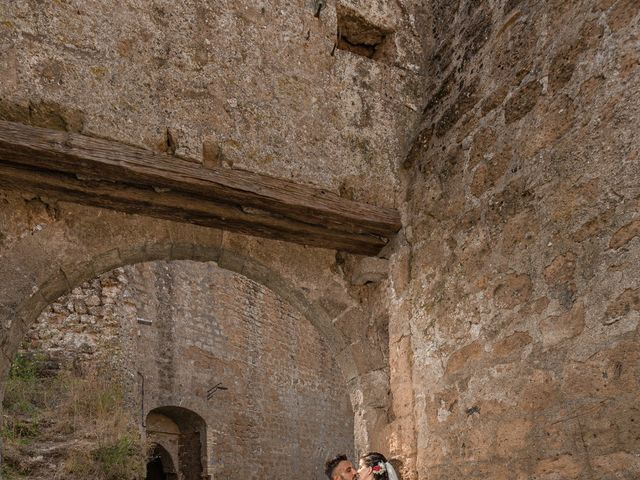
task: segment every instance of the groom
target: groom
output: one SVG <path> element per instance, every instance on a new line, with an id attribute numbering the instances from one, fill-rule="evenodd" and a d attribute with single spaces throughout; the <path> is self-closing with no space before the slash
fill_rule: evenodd
<path id="1" fill-rule="evenodd" d="M 328 460 L 325 464 L 325 473 L 329 480 L 354 480 L 357 476 L 357 471 L 354 467 L 351 461 L 349 461 L 346 455 L 342 454 L 332 459 Z"/>

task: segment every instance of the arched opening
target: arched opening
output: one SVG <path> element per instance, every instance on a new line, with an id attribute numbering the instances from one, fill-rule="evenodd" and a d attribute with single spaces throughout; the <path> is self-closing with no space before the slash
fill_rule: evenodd
<path id="1" fill-rule="evenodd" d="M 152 457 L 147 464 L 147 469 L 146 480 L 166 480 L 167 477 L 164 471 L 162 460 L 158 457 Z"/>
<path id="2" fill-rule="evenodd" d="M 318 331 L 327 342 L 332 355 L 340 366 L 345 383 L 349 383 L 358 376 L 358 369 L 344 336 L 336 328 L 331 319 L 345 311 L 332 304 L 332 298 L 312 302 L 308 297 L 309 287 L 301 288 L 271 265 L 263 263 L 244 252 L 245 243 L 237 243 L 232 247 L 223 247 L 221 232 L 189 225 L 180 225 L 145 217 L 127 216 L 114 212 L 75 206 L 68 206 L 71 225 L 53 225 L 35 235 L 23 238 L 4 256 L 0 266 L 0 278 L 15 278 L 15 272 L 22 273 L 8 288 L 0 292 L 0 313 L 4 336 L 0 340 L 0 379 L 6 377 L 9 366 L 5 359 L 13 358 L 24 335 L 43 309 L 79 285 L 113 269 L 142 262 L 184 260 L 215 263 L 222 269 L 237 273 L 267 287 L 298 310 Z M 288 271 L 308 268 L 314 262 L 304 261 L 296 268 L 296 256 L 290 249 L 300 249 L 287 244 L 287 249 L 279 253 L 268 251 L 271 262 L 285 265 Z M 52 251 L 41 247 L 49 242 L 59 247 Z M 323 304 L 330 305 L 331 314 Z M 319 290 L 324 286 L 318 283 Z"/>
<path id="3" fill-rule="evenodd" d="M 77 325 L 76 332 L 58 332 L 72 344 L 78 344 L 83 355 L 89 351 L 74 338 L 83 339 L 86 332 L 120 337 L 123 342 L 119 363 L 123 365 L 133 398 L 134 413 L 145 428 L 151 443 L 162 446 L 166 455 L 154 451 L 146 463 L 146 474 L 154 478 L 206 478 L 210 474 L 222 476 L 241 468 L 247 456 L 259 466 L 264 460 L 251 454 L 253 447 L 267 457 L 282 458 L 279 464 L 268 468 L 275 470 L 281 466 L 291 472 L 301 456 L 320 468 L 330 449 L 351 450 L 352 437 L 350 405 L 342 377 L 333 360 L 327 362 L 328 348 L 320 333 L 278 295 L 253 281 L 210 262 L 173 261 L 138 264 L 111 271 L 77 288 L 45 310 L 44 324 Z M 99 309 L 120 322 L 120 334 L 105 330 Z M 216 424 L 215 434 L 208 438 L 206 424 Z M 210 392 L 219 382 L 229 389 Z"/>
<path id="4" fill-rule="evenodd" d="M 206 424 L 204 419 L 194 412 L 181 407 L 171 406 L 154 408 L 147 416 L 146 425 L 147 438 L 154 446 L 154 452 L 147 467 L 147 480 L 166 479 L 176 478 L 176 474 L 185 479 L 200 479 L 203 475 L 203 459 L 207 459 L 204 449 L 206 438 Z M 163 468 L 162 476 L 158 476 L 158 468 L 160 464 Z M 150 478 L 150 474 L 156 476 Z M 176 459 L 175 463 L 172 459 Z"/>
<path id="5" fill-rule="evenodd" d="M 152 445 L 152 447 L 146 467 L 146 480 L 177 480 L 177 476 L 173 460 L 169 452 L 161 445 L 156 443 Z"/>
<path id="6" fill-rule="evenodd" d="M 341 294 L 341 278 L 332 268 L 336 257 L 331 253 L 273 242 L 255 241 L 248 237 L 225 236 L 214 230 L 72 205 L 64 205 L 64 212 L 57 221 L 29 236 L 21 236 L 0 261 L 0 277 L 13 279 L 0 293 L 0 328 L 3 334 L 0 341 L 0 397 L 3 393 L 10 361 L 16 354 L 20 342 L 40 313 L 59 298 L 85 282 L 114 269 L 143 262 L 183 260 L 212 263 L 224 271 L 236 273 L 268 289 L 299 313 L 293 324 L 307 323 L 320 337 L 313 344 L 326 346 L 319 364 L 324 366 L 328 357 L 340 368 L 337 373 L 332 374 L 351 400 L 351 408 L 356 409 L 355 419 L 363 418 L 360 411 L 365 408 L 368 391 L 361 388 L 362 377 L 351 346 L 342 328 L 331 320 L 352 308 L 351 299 Z M 247 430 L 246 441 L 251 442 L 250 428 L 265 421 L 250 421 L 240 415 L 232 420 Z M 153 404 L 147 402 L 144 414 L 157 405 L 183 404 L 181 398 L 168 398 Z M 281 391 L 275 390 L 268 395 L 284 404 L 295 404 L 295 398 L 281 398 Z M 327 442 L 325 448 L 317 452 L 317 456 L 328 456 L 333 448 L 332 442 Z M 197 365 L 211 361 L 209 356 L 190 359 Z M 328 394 L 304 396 L 304 398 L 325 398 Z M 243 379 L 243 375 L 227 369 L 236 378 Z M 351 420 L 343 422 L 347 429 L 354 420 L 352 415 Z M 56 249 L 45 249 L 43 245 L 56 245 Z M 215 412 L 217 407 L 213 402 L 209 408 Z M 315 385 L 299 381 L 297 385 Z M 211 445 L 210 455 L 217 450 Z M 147 329 L 140 324 L 140 331 Z M 206 371 L 197 367 L 194 371 Z M 219 457 L 214 461 L 223 463 Z"/>

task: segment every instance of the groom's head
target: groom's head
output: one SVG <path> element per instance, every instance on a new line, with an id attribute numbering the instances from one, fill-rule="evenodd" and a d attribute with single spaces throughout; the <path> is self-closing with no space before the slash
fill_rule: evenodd
<path id="1" fill-rule="evenodd" d="M 342 454 L 326 462 L 325 467 L 325 473 L 329 480 L 352 480 L 357 476 L 357 472 L 352 463 L 348 459 L 346 455 Z"/>

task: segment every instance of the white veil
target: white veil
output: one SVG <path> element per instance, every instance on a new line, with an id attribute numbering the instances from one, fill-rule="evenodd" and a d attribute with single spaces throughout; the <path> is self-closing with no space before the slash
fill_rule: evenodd
<path id="1" fill-rule="evenodd" d="M 399 480 L 398 476 L 394 468 L 390 462 L 385 462 L 384 466 L 387 471 L 388 476 L 389 480 Z"/>

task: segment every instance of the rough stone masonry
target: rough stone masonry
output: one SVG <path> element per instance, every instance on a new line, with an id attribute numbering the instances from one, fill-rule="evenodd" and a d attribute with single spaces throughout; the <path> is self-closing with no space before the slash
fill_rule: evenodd
<path id="1" fill-rule="evenodd" d="M 28 327 L 45 307 L 81 283 L 114 268 L 147 261 L 182 259 L 213 262 L 264 286 L 285 300 L 320 333 L 342 373 L 354 413 L 354 439 L 357 450 L 379 449 L 398 461 L 403 479 L 634 479 L 640 477 L 640 344 L 640 170 L 638 129 L 640 114 L 640 4 L 634 0 L 514 0 L 330 1 L 317 18 L 310 1 L 175 2 L 132 0 L 124 2 L 26 1 L 0 3 L 0 118 L 108 138 L 211 165 L 252 170 L 319 186 L 346 197 L 401 210 L 404 228 L 375 262 L 351 255 L 69 204 L 27 192 L 0 192 L 0 344 L 3 375 Z"/>
<path id="2" fill-rule="evenodd" d="M 114 270 L 76 288 L 44 311 L 25 339 L 24 349 L 52 359 L 59 369 L 80 368 L 84 374 L 111 372 L 124 383 L 131 411 L 150 437 L 168 429 L 150 426 L 150 412 L 166 406 L 179 406 L 201 416 L 206 423 L 201 454 L 204 472 L 215 478 L 234 478 L 246 471 L 253 477 L 268 477 L 273 470 L 292 477 L 303 469 L 312 478 L 321 478 L 324 459 L 336 450 L 353 452 L 353 413 L 342 374 L 318 331 L 285 301 L 264 286 L 206 262 L 175 261 L 144 263 Z M 52 478 L 57 466 L 64 475 L 61 459 L 53 460 L 47 478 Z M 179 454 L 172 457 L 178 464 Z M 224 388 L 212 390 L 216 384 Z"/>

